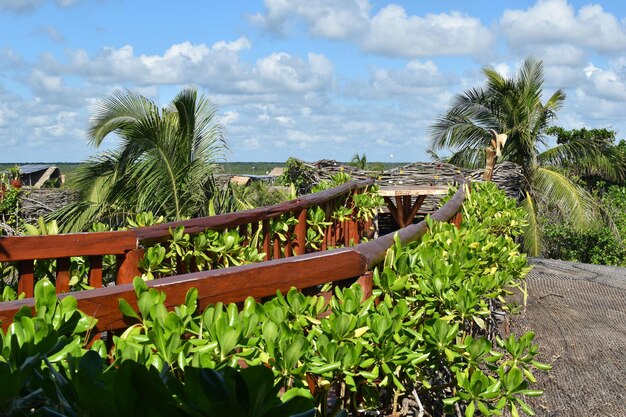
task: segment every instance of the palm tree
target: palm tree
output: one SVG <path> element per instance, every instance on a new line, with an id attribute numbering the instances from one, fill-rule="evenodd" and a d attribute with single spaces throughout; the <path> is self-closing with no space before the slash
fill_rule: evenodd
<path id="1" fill-rule="evenodd" d="M 215 110 L 209 100 L 192 89 L 185 89 L 174 98 L 167 108 L 160 109 L 157 105 L 140 94 L 130 91 L 119 91 L 104 99 L 97 104 L 93 113 L 88 134 L 90 143 L 98 148 L 111 133 L 119 136 L 119 145 L 116 150 L 99 153 L 82 166 L 76 174 L 75 184 L 79 197 L 77 202 L 54 214 L 62 223 L 66 231 L 83 230 L 98 220 L 117 227 L 128 214 L 147 211 L 175 220 L 206 214 L 209 201 L 214 190 L 213 174 L 216 162 L 226 148 L 222 126 L 216 121 Z"/>
<path id="2" fill-rule="evenodd" d="M 431 128 L 431 151 L 451 149 L 450 162 L 457 165 L 476 168 L 484 166 L 485 151 L 492 137 L 489 130 L 507 134 L 508 138 L 501 159 L 520 164 L 527 182 L 525 204 L 529 214 L 529 225 L 524 241 L 525 248 L 530 254 L 538 255 L 541 248 L 541 240 L 537 210 L 537 203 L 548 203 L 560 209 L 563 215 L 577 227 L 582 228 L 588 226 L 594 217 L 595 206 L 592 197 L 582 188 L 569 179 L 562 167 L 582 159 L 600 168 L 608 166 L 599 160 L 604 157 L 598 143 L 582 137 L 549 148 L 545 132 L 565 100 L 565 93 L 560 89 L 554 92 L 545 103 L 541 102 L 543 90 L 543 66 L 542 62 L 528 57 L 514 78 L 506 78 L 490 67 L 482 68 L 487 80 L 486 85 L 468 90 L 455 97 L 449 110 L 437 120 Z M 610 169 L 605 169 L 604 174 L 611 175 Z"/>
<path id="3" fill-rule="evenodd" d="M 363 170 L 367 169 L 367 158 L 365 152 L 361 157 L 357 152 L 352 158 L 350 164 L 351 165 L 358 168 Z"/>

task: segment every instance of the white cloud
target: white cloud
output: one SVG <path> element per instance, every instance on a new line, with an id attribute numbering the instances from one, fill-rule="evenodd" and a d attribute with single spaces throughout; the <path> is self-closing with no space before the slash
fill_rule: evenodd
<path id="1" fill-rule="evenodd" d="M 44 2 L 44 0 L 0 0 L 0 11 L 5 10 L 13 12 L 24 13 L 31 12 L 41 6 Z"/>
<path id="2" fill-rule="evenodd" d="M 271 31 L 285 33 L 290 25 L 300 20 L 305 24 L 311 35 L 329 39 L 355 42 L 365 51 L 391 56 L 412 57 L 431 55 L 474 54 L 483 54 L 493 41 L 490 31 L 476 18 L 457 12 L 434 14 L 427 14 L 423 16 L 409 15 L 402 6 L 395 4 L 387 5 L 375 14 L 371 14 L 371 6 L 368 0 L 327 0 L 312 2 L 304 0 L 265 0 L 265 14 L 258 14 L 252 17 L 252 21 Z"/>
<path id="3" fill-rule="evenodd" d="M 595 70 L 588 77 L 591 83 L 591 89 L 586 92 L 591 92 L 598 97 L 609 101 L 622 102 L 626 101 L 626 78 L 623 73 L 621 74 L 612 69 L 608 69 L 602 70 L 595 67 Z"/>
<path id="4" fill-rule="evenodd" d="M 6 68 L 13 67 L 15 68 L 23 66 L 24 62 L 23 58 L 12 49 L 10 48 L 4 48 L 0 50 L 0 68 Z"/>
<path id="5" fill-rule="evenodd" d="M 62 62 L 49 54 L 43 56 L 40 66 L 50 73 L 61 75 L 73 74 L 86 77 L 92 82 L 102 84 L 119 83 L 143 86 L 154 85 L 178 85 L 192 82 L 197 85 L 207 87 L 216 93 L 236 94 L 263 94 L 273 92 L 285 92 L 304 93 L 309 91 L 326 90 L 333 85 L 333 66 L 330 60 L 320 54 L 308 53 L 307 60 L 282 52 L 276 52 L 258 60 L 255 66 L 241 61 L 238 53 L 250 47 L 250 42 L 245 38 L 240 38 L 232 42 L 219 41 L 211 46 L 186 42 L 172 45 L 161 55 L 138 55 L 132 46 L 126 45 L 119 48 L 105 47 L 96 55 L 91 55 L 84 50 L 72 50 L 67 52 L 67 63 Z"/>
<path id="6" fill-rule="evenodd" d="M 364 83 L 358 82 L 354 83 L 348 89 L 349 93 L 364 99 L 378 99 L 388 97 L 408 96 L 415 97 L 440 93 L 443 90 L 449 85 L 455 81 L 453 77 L 443 75 L 432 61 L 428 61 L 410 60 L 404 68 L 398 70 L 382 69 L 372 69 L 368 80 Z"/>
<path id="7" fill-rule="evenodd" d="M 623 51 L 626 47 L 626 27 L 623 21 L 618 21 L 615 16 L 604 11 L 600 4 L 590 4 L 582 7 L 576 12 L 572 6 L 568 4 L 566 0 L 540 0 L 526 10 L 505 10 L 500 21 L 500 26 L 510 44 L 517 48 L 525 50 L 537 46 L 568 44 L 578 47 L 588 47 L 600 52 Z"/>
<path id="8" fill-rule="evenodd" d="M 329 87 L 332 81 L 333 73 L 333 66 L 330 60 L 322 55 L 311 53 L 308 54 L 308 63 L 302 60 L 285 53 L 274 53 L 269 56 L 261 59 L 257 63 L 256 72 L 260 75 L 261 79 L 275 86 L 280 86 L 288 91 L 301 93 L 307 91 L 325 89 Z"/>
<path id="9" fill-rule="evenodd" d="M 407 15 L 403 7 L 394 4 L 384 7 L 371 21 L 371 29 L 362 44 L 364 49 L 385 55 L 411 57 L 434 55 L 472 54 L 483 54 L 493 41 L 490 31 L 482 25 L 479 19 L 456 12 L 436 14 L 428 14 L 424 17 Z"/>
<path id="10" fill-rule="evenodd" d="M 222 49 L 226 49 L 233 52 L 238 52 L 243 50 L 250 49 L 252 45 L 250 41 L 246 37 L 242 37 L 232 42 L 218 41 L 213 45 L 212 49 L 217 50 Z"/>
<path id="11" fill-rule="evenodd" d="M 297 0 L 265 0 L 265 13 L 252 16 L 251 21 L 269 31 L 285 35 L 290 25 L 294 24 L 295 17 L 305 21 L 313 35 L 336 40 L 344 40 L 355 36 L 367 28 L 370 6 L 368 0 L 320 0 L 313 2 Z"/>
<path id="12" fill-rule="evenodd" d="M 19 13 L 30 13 L 34 11 L 43 5 L 47 1 L 43 0 L 0 0 L 0 11 L 5 10 L 12 12 Z M 64 8 L 72 6 L 81 0 L 55 0 L 56 5 L 61 8 Z"/>
<path id="13" fill-rule="evenodd" d="M 222 116 L 220 116 L 220 123 L 224 124 L 225 125 L 229 125 L 239 120 L 240 116 L 239 112 L 231 110 L 229 111 L 224 112 Z"/>
<path id="14" fill-rule="evenodd" d="M 294 122 L 292 118 L 285 116 L 278 116 L 273 119 L 275 120 L 279 123 L 283 125 L 287 125 L 295 123 Z"/>

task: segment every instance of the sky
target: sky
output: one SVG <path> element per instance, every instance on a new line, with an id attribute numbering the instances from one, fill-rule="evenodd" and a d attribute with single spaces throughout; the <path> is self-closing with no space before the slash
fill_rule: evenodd
<path id="1" fill-rule="evenodd" d="M 626 137 L 626 2 L 620 0 L 595 2 L 564 0 L 513 1 L 473 0 L 404 1 L 354 0 L 245 0 L 238 1 L 84 0 L 0 0 L 0 162 L 77 162 L 118 145 L 115 135 L 105 138 L 99 149 L 89 145 L 86 134 L 94 105 L 118 89 L 132 89 L 165 107 L 182 88 L 193 87 L 211 99 L 226 133 L 228 161 L 284 161 L 291 155 L 310 162 L 322 159 L 350 160 L 355 153 L 365 153 L 369 161 L 403 162 L 428 161 L 429 126 L 448 108 L 454 95 L 485 83 L 481 68 L 491 66 L 506 76 L 513 76 L 525 58 L 532 56 L 544 62 L 544 101 L 559 87 L 568 95 L 555 123 L 566 128 L 612 128 L 620 139 Z"/>

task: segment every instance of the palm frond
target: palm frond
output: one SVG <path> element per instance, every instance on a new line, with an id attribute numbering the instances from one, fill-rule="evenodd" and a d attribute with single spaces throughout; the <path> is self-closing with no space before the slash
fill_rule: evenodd
<path id="1" fill-rule="evenodd" d="M 574 226 L 581 229 L 590 226 L 596 216 L 596 204 L 592 196 L 579 186 L 575 184 L 566 177 L 560 173 L 545 167 L 540 167 L 535 171 L 532 183 L 533 191 L 539 194 L 547 201 L 552 203 L 561 210 L 566 219 L 572 222 Z"/>
<path id="2" fill-rule="evenodd" d="M 524 233 L 523 246 L 525 251 L 532 256 L 540 256 L 542 245 L 542 236 L 540 230 L 540 225 L 538 220 L 536 206 L 530 194 L 527 191 L 526 197 L 521 204 L 526 210 L 528 214 L 528 225 Z"/>

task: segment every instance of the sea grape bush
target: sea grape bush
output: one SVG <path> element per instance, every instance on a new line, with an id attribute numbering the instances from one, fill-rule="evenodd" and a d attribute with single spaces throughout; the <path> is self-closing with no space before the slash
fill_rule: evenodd
<path id="1" fill-rule="evenodd" d="M 373 275 L 374 294 L 365 300 L 360 286 L 336 287 L 328 303 L 320 296 L 305 295 L 295 289 L 260 304 L 250 297 L 241 305 L 216 303 L 201 312 L 197 310 L 197 289 L 189 290 L 185 303 L 168 312 L 164 305 L 165 294 L 147 286 L 139 277 L 134 282 L 138 311 L 122 299 L 119 306 L 131 327 L 113 338 L 113 349 L 108 353 L 98 341 L 90 348 L 89 363 L 101 363 L 93 369 L 105 376 L 98 389 L 111 390 L 109 383 L 129 362 L 149 369 L 142 374 L 155 384 L 164 384 L 176 392 L 185 389 L 188 376 L 211 369 L 228 374 L 231 368 L 261 366 L 271 372 L 274 390 L 283 389 L 291 396 L 313 396 L 318 415 L 331 416 L 342 410 L 353 415 L 375 409 L 385 414 L 406 413 L 411 409 L 432 415 L 453 414 L 475 415 L 534 414 L 523 398 L 543 394 L 531 388 L 537 370 L 547 370 L 548 366 L 537 361 L 538 347 L 533 342 L 534 333 L 499 336 L 496 318 L 506 306 L 504 297 L 517 288 L 521 288 L 528 269 L 525 257 L 514 240 L 525 223 L 523 212 L 505 213 L 486 222 L 485 210 L 507 210 L 509 202 L 489 185 L 475 185 L 471 199 L 464 208 L 466 216 L 461 228 L 428 220 L 429 232 L 418 242 L 402 245 L 397 240 Z M 67 381 L 74 390 L 78 357 L 85 354 L 87 337 L 68 328 L 64 334 L 67 340 L 78 339 L 74 346 L 49 364 L 38 359 L 34 373 L 58 372 L 64 378 L 54 378 L 58 392 L 60 381 Z M 3 337 L 3 358 L 14 370 L 22 366 L 9 354 L 14 344 L 4 342 L 16 337 L 13 329 L 11 335 Z M 38 298 L 45 295 L 47 310 L 52 310 L 56 300 L 53 291 L 37 291 Z M 61 401 L 47 390 L 45 400 L 57 404 Z M 480 215 L 487 229 L 467 216 Z M 20 396 L 10 391 L 14 402 L 25 397 L 22 389 Z M 38 344 L 32 336 L 26 343 Z M 112 365 L 102 372 L 105 362 Z"/>
<path id="2" fill-rule="evenodd" d="M 206 230 L 193 236 L 184 232 L 183 225 L 170 229 L 170 237 L 165 244 L 156 244 L 145 248 L 145 254 L 139 265 L 143 278 L 148 280 L 187 272 L 209 270 L 263 261 L 266 254 L 259 250 L 262 228 L 258 227 L 254 232 L 249 224 L 244 237 L 237 229 L 229 229 L 222 231 Z M 307 252 L 321 250 L 327 228 L 335 222 L 344 222 L 348 220 L 355 220 L 363 226 L 373 218 L 383 202 L 375 187 L 367 187 L 363 191 L 339 200 L 328 211 L 318 206 L 310 207 L 307 211 L 307 232 L 305 240 Z M 89 289 L 88 280 L 90 266 L 88 257 L 70 257 L 70 287 L 73 291 Z M 285 214 L 269 220 L 272 235 L 277 236 L 281 244 L 281 254 L 285 253 L 285 242 L 293 237 L 293 230 L 298 221 L 295 217 Z M 129 227 L 143 227 L 164 223 L 163 216 L 155 217 L 150 211 L 126 218 L 127 227 L 119 229 L 124 230 Z M 56 278 L 57 260 L 35 260 L 35 280 L 47 278 L 54 283 Z M 60 233 L 55 219 L 47 223 L 41 217 L 36 225 L 25 225 L 25 235 L 51 235 Z M 10 285 L 13 289 L 17 289 L 17 271 L 14 264 L 0 262 L 0 286 Z M 103 284 L 107 285 L 115 281 L 116 271 L 115 255 L 105 255 L 102 262 L 103 274 Z M 319 185 L 319 190 L 334 187 L 351 180 L 347 174 L 341 173 Z M 111 231 L 104 223 L 95 223 L 89 231 L 96 232 Z"/>

